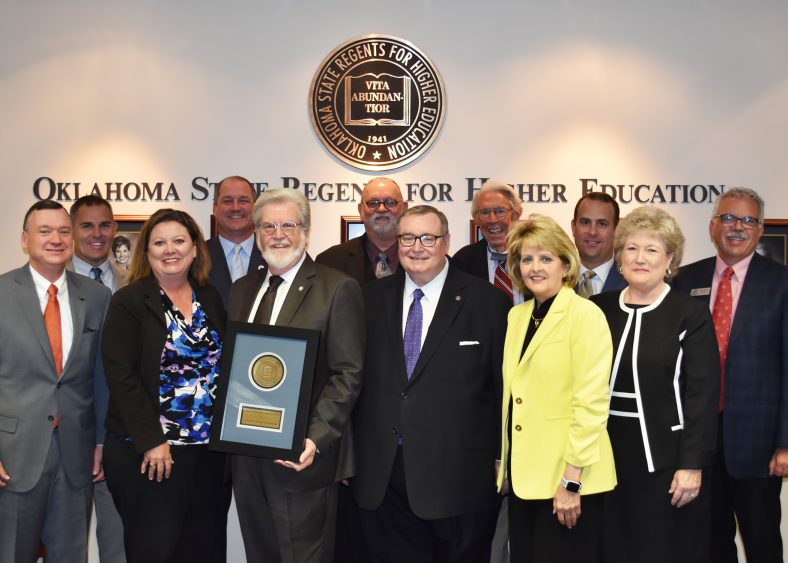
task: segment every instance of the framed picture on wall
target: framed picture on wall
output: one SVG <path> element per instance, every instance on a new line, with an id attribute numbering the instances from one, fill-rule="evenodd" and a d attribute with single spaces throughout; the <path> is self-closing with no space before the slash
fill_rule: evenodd
<path id="1" fill-rule="evenodd" d="M 363 235 L 365 231 L 363 222 L 359 216 L 341 216 L 341 243 Z"/>
<path id="2" fill-rule="evenodd" d="M 756 248 L 756 252 L 767 258 L 771 259 L 786 265 L 788 264 L 788 219 L 766 219 L 764 222 L 764 232 Z"/>
<path id="3" fill-rule="evenodd" d="M 111 246 L 111 259 L 116 265 L 127 269 L 130 267 L 132 254 L 138 240 L 139 234 L 143 224 L 148 219 L 149 215 L 116 215 L 115 220 L 118 226 L 117 232 Z"/>
<path id="4" fill-rule="evenodd" d="M 480 226 L 477 224 L 475 220 L 471 219 L 470 222 L 470 241 L 472 244 L 482 240 L 483 237 Z"/>

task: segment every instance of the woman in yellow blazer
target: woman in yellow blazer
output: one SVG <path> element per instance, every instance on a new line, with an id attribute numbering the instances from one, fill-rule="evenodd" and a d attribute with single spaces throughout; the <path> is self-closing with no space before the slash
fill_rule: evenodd
<path id="1" fill-rule="evenodd" d="M 534 298 L 513 308 L 509 315 L 503 362 L 502 458 L 507 475 L 499 474 L 498 487 L 503 491 L 510 484 L 509 505 L 510 549 L 512 562 L 592 562 L 601 560 L 602 493 L 615 487 L 616 479 L 612 451 L 606 428 L 609 395 L 608 384 L 612 353 L 612 341 L 605 317 L 599 308 L 573 291 L 579 279 L 579 258 L 573 243 L 552 218 L 532 214 L 529 219 L 513 225 L 507 237 L 508 272 L 517 289 L 531 294 Z"/>

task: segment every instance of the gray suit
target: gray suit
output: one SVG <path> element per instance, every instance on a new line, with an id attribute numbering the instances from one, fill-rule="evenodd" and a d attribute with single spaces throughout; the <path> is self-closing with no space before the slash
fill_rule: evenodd
<path id="1" fill-rule="evenodd" d="M 89 505 L 94 448 L 103 435 L 101 422 L 106 411 L 107 393 L 99 352 L 100 333 L 111 293 L 96 283 L 74 273 L 65 272 L 73 324 L 73 342 L 60 379 L 56 374 L 53 357 L 30 267 L 25 266 L 0 276 L 0 301 L 3 305 L 3 314 L 0 318 L 0 422 L 0 457 L 11 479 L 0 493 L 0 558 L 2 562 L 35 560 L 39 540 L 42 536 L 51 560 L 68 560 L 73 552 L 61 552 L 64 543 L 74 543 L 72 537 Z M 72 489 L 86 489 L 88 506 L 57 506 L 58 499 L 34 498 L 50 488 L 53 477 L 49 472 L 54 469 L 63 474 Z M 58 420 L 58 431 L 53 431 L 55 416 Z M 23 508 L 33 511 L 18 517 Z M 51 462 L 59 457 L 59 463 L 53 468 Z M 23 504 L 32 501 L 37 506 Z M 87 528 L 81 531 L 87 536 Z"/>

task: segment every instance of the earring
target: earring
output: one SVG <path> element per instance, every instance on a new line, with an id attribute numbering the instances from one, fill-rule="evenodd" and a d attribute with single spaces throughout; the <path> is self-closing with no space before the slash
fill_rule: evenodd
<path id="1" fill-rule="evenodd" d="M 669 278 L 671 276 L 672 272 L 671 268 L 669 266 L 666 270 L 666 277 Z"/>
<path id="2" fill-rule="evenodd" d="M 563 279 L 564 277 L 564 280 L 567 276 L 567 272 L 564 272 L 562 276 Z"/>
<path id="3" fill-rule="evenodd" d="M 623 268 L 624 267 L 620 266 L 618 268 L 619 273 L 623 274 Z"/>

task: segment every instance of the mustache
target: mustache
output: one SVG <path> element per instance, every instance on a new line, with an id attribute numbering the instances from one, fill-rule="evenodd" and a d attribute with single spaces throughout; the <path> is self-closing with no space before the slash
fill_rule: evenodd
<path id="1" fill-rule="evenodd" d="M 742 231 L 731 231 L 725 235 L 726 239 L 731 240 L 736 240 L 743 241 L 748 239 L 747 235 Z"/>

